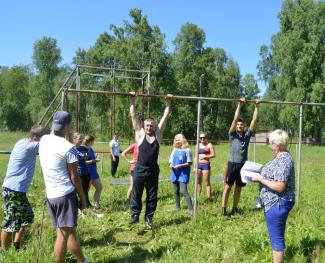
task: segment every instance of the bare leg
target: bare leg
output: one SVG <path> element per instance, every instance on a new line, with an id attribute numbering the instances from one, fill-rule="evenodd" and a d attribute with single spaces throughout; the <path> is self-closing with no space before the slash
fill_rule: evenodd
<path id="1" fill-rule="evenodd" d="M 232 186 L 230 185 L 225 184 L 225 185 L 222 197 L 222 208 L 226 208 L 227 206 L 229 195 L 229 194 L 231 190 Z"/>
<path id="2" fill-rule="evenodd" d="M 13 233 L 11 232 L 7 232 L 3 230 L 1 232 L 1 249 L 4 251 L 8 250 L 11 244 L 12 236 Z"/>
<path id="3" fill-rule="evenodd" d="M 235 187 L 234 196 L 233 204 L 233 208 L 238 208 L 239 198 L 240 200 L 241 189 L 242 187 L 236 185 Z"/>
<path id="4" fill-rule="evenodd" d="M 103 187 L 100 179 L 101 178 L 94 180 L 91 181 L 91 184 L 94 186 L 95 190 L 93 198 L 94 198 L 95 208 L 96 206 L 98 207 L 100 203 L 100 197 L 102 190 Z"/>
<path id="5" fill-rule="evenodd" d="M 200 195 L 202 187 L 202 171 L 200 170 L 198 170 L 198 181 L 197 190 L 197 194 Z"/>
<path id="6" fill-rule="evenodd" d="M 202 170 L 202 174 L 205 180 L 206 188 L 207 198 L 210 199 L 211 197 L 211 191 L 210 176 L 210 171 L 208 170 L 204 170 L 203 172 Z"/>
<path id="7" fill-rule="evenodd" d="M 15 237 L 14 243 L 15 242 L 20 242 L 22 239 L 26 231 L 26 226 L 22 226 L 18 232 L 16 232 Z"/>
<path id="8" fill-rule="evenodd" d="M 85 257 L 84 256 L 81 248 L 79 243 L 77 239 L 76 230 L 77 229 L 73 228 L 71 233 L 69 236 L 67 244 L 68 248 L 74 256 L 78 261 L 78 262 L 82 262 L 81 263 L 85 261 Z"/>
<path id="9" fill-rule="evenodd" d="M 130 176 L 130 183 L 127 193 L 127 200 L 130 200 L 132 190 L 133 186 L 133 179 L 131 175 Z"/>
<path id="10" fill-rule="evenodd" d="M 282 263 L 284 258 L 284 251 L 277 251 L 273 250 L 273 263 Z"/>
<path id="11" fill-rule="evenodd" d="M 56 260 L 57 263 L 62 263 L 65 261 L 65 257 L 67 249 L 67 242 L 68 236 L 71 231 L 71 229 L 67 228 L 57 228 L 57 236 L 54 247 L 54 252 Z"/>

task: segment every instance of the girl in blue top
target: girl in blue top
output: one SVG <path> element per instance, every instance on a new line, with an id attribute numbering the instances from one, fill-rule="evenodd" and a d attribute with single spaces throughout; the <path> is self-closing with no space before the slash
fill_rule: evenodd
<path id="1" fill-rule="evenodd" d="M 174 139 L 174 145 L 173 143 L 174 148 L 170 156 L 169 161 L 169 165 L 171 169 L 171 174 L 170 179 L 173 184 L 174 190 L 174 195 L 176 203 L 176 210 L 180 210 L 180 193 L 182 193 L 185 197 L 188 208 L 191 215 L 193 215 L 193 207 L 191 198 L 187 190 L 187 184 L 189 183 L 190 175 L 190 167 L 192 163 L 192 155 L 190 150 L 189 145 L 185 137 L 181 134 L 177 134 Z"/>
<path id="2" fill-rule="evenodd" d="M 100 207 L 100 197 L 102 190 L 102 184 L 97 170 L 97 166 L 96 163 L 101 161 L 100 160 L 98 154 L 95 154 L 95 153 L 91 146 L 92 146 L 95 140 L 95 137 L 91 135 L 86 135 L 84 139 L 83 144 L 88 148 L 89 152 L 89 156 L 86 162 L 86 165 L 87 163 L 90 174 L 90 183 L 89 188 L 91 184 L 92 185 L 94 186 L 95 190 L 93 198 L 94 198 L 94 207 L 97 209 L 101 208 Z"/>

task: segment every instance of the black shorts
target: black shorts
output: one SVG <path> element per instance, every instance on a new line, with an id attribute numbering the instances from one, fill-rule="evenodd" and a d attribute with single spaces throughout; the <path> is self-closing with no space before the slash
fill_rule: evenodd
<path id="1" fill-rule="evenodd" d="M 235 183 L 237 184 L 235 185 L 242 187 L 246 186 L 246 183 L 243 183 L 241 179 L 240 171 L 244 164 L 245 163 L 238 163 L 228 162 L 228 166 L 227 171 L 225 178 L 225 182 L 226 184 L 231 186 Z"/>

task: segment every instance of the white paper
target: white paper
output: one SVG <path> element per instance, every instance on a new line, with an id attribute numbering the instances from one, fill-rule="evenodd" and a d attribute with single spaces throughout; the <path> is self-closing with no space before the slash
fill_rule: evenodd
<path id="1" fill-rule="evenodd" d="M 261 176 L 260 174 L 260 170 L 261 170 L 262 166 L 261 164 L 249 161 L 246 161 L 244 165 L 241 170 L 241 176 L 242 182 L 248 184 L 252 182 L 252 178 L 254 175 Z"/>

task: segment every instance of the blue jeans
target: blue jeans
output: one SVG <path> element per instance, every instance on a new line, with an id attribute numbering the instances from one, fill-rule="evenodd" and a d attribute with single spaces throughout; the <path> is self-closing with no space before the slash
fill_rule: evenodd
<path id="1" fill-rule="evenodd" d="M 264 214 L 265 216 L 267 226 L 271 243 L 272 249 L 276 251 L 284 251 L 285 249 L 285 236 L 284 238 L 285 232 L 286 223 L 288 216 L 289 212 L 290 212 L 294 205 L 294 202 L 288 201 L 285 200 L 280 198 L 278 202 L 275 204 Z"/>

